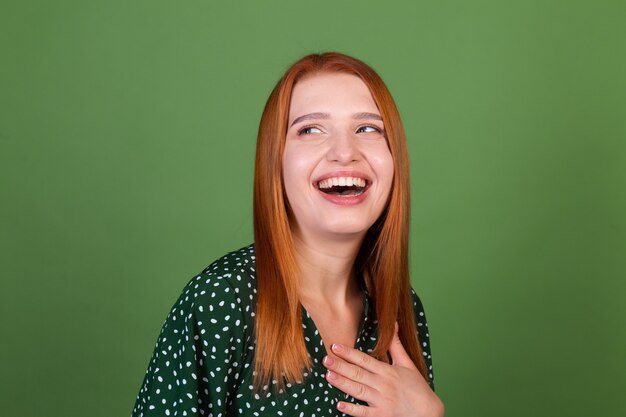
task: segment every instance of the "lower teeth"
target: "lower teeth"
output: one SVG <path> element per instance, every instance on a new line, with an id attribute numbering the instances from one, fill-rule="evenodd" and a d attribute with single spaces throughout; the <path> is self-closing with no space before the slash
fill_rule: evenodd
<path id="1" fill-rule="evenodd" d="M 335 192 L 331 192 L 331 194 L 339 196 L 346 196 L 344 197 L 352 196 L 356 196 L 361 194 L 364 192 L 361 190 L 345 190 L 347 191 Z"/>
<path id="2" fill-rule="evenodd" d="M 351 186 L 334 186 L 328 188 L 320 189 L 322 192 L 333 195 L 337 196 L 346 197 L 357 196 L 363 194 L 365 190 L 365 187 Z"/>

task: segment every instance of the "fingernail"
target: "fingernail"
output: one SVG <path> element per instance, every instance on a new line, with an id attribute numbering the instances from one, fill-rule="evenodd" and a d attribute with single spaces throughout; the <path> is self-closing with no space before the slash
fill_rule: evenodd
<path id="1" fill-rule="evenodd" d="M 337 409 L 340 410 L 340 411 L 345 409 L 346 407 L 346 405 L 342 402 L 338 402 L 337 405 Z"/>
<path id="2" fill-rule="evenodd" d="M 331 366 L 333 365 L 334 361 L 330 356 L 325 356 L 323 360 L 324 365 Z"/>
<path id="3" fill-rule="evenodd" d="M 332 344 L 331 349 L 336 352 L 341 352 L 343 350 L 343 346 L 340 344 Z"/>
<path id="4" fill-rule="evenodd" d="M 335 376 L 334 375 L 329 369 L 326 374 L 327 378 L 327 379 L 331 380 L 334 379 Z"/>

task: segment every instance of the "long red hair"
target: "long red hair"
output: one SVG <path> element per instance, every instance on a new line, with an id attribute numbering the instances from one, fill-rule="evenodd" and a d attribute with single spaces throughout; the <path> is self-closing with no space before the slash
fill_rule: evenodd
<path id="1" fill-rule="evenodd" d="M 292 91 L 296 83 L 305 76 L 320 72 L 340 72 L 356 75 L 367 85 L 383 119 L 389 148 L 394 161 L 394 178 L 388 206 L 367 233 L 355 262 L 355 270 L 363 276 L 373 303 L 378 323 L 378 340 L 372 355 L 381 360 L 389 362 L 387 351 L 394 334 L 394 323 L 398 322 L 400 338 L 405 349 L 426 380 L 428 375 L 416 331 L 409 278 L 408 255 L 410 204 L 409 165 L 405 136 L 398 111 L 389 91 L 378 74 L 366 64 L 359 60 L 340 53 L 331 52 L 305 56 L 292 65 L 275 86 L 265 106 L 259 127 L 256 154 L 254 185 L 254 230 L 256 253 L 257 282 L 255 377 L 254 382 L 255 387 L 273 383 L 281 386 L 286 382 L 295 383 L 303 380 L 303 373 L 311 366 L 305 345 L 301 323 L 301 306 L 298 296 L 298 269 L 295 259 L 282 176 L 282 163 Z"/>

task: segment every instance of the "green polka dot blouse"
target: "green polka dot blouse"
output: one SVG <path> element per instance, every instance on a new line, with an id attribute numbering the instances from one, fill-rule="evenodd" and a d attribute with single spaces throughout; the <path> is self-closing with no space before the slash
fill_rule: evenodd
<path id="1" fill-rule="evenodd" d="M 327 383 L 322 360 L 326 353 L 321 337 L 308 313 L 302 308 L 302 323 L 305 341 L 313 366 L 304 375 L 304 381 L 299 384 L 287 384 L 286 390 L 277 392 L 266 385 L 260 393 L 255 393 L 252 388 L 255 346 L 254 333 L 256 282 L 254 244 L 226 255 L 210 265 L 188 283 L 167 317 L 158 339 L 131 417 L 168 416 L 307 416 L 344 416 L 335 407 L 338 400 L 360 402 Z M 377 341 L 377 322 L 371 307 L 369 298 L 365 292 L 365 309 L 355 347 L 367 353 L 372 351 Z M 426 319 L 419 298 L 413 292 L 413 304 L 419 338 L 430 374 L 430 383 L 433 387 L 432 365 Z"/>

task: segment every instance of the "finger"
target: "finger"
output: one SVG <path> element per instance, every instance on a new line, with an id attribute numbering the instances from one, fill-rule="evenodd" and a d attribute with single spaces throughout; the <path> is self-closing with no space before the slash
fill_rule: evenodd
<path id="1" fill-rule="evenodd" d="M 408 367 L 406 368 L 416 369 L 415 365 L 407 353 L 403 346 L 399 337 L 399 330 L 397 322 L 396 322 L 394 335 L 388 350 L 392 360 L 392 364 L 395 366 Z"/>
<path id="2" fill-rule="evenodd" d="M 365 353 L 353 348 L 351 348 L 341 344 L 333 344 L 331 347 L 332 352 L 337 356 L 345 360 L 346 361 L 364 369 L 374 374 L 379 374 L 384 371 L 384 367 L 388 365 L 380 361 Z"/>
<path id="3" fill-rule="evenodd" d="M 338 357 L 325 356 L 322 362 L 324 366 L 328 369 L 356 382 L 362 383 L 369 386 L 374 386 L 375 380 L 375 375 L 361 367 L 350 363 Z"/>
<path id="4" fill-rule="evenodd" d="M 341 412 L 351 416 L 358 417 L 366 417 L 371 415 L 370 411 L 372 410 L 369 407 L 357 404 L 346 402 L 341 401 L 337 403 L 337 409 Z"/>
<path id="5" fill-rule="evenodd" d="M 326 374 L 326 379 L 329 383 L 350 396 L 369 403 L 376 402 L 380 395 L 377 390 L 364 384 L 353 381 L 343 376 L 332 371 L 328 370 Z"/>

